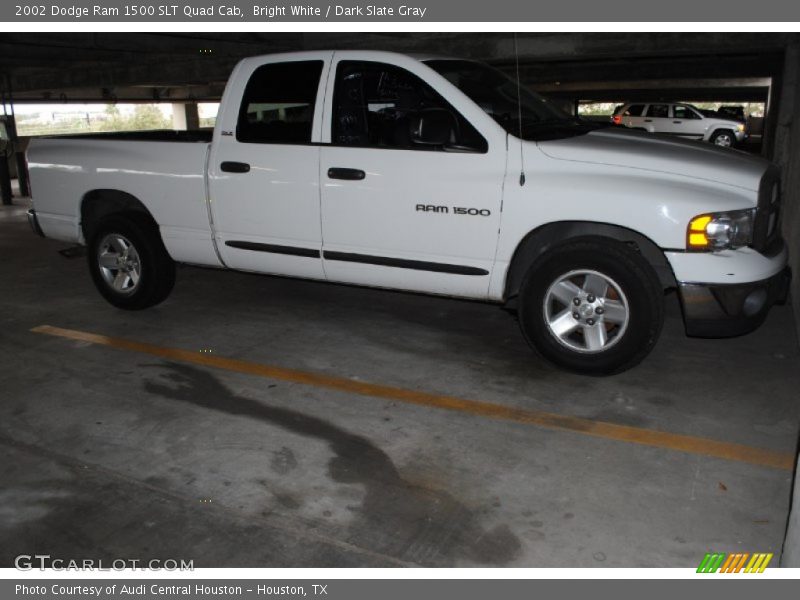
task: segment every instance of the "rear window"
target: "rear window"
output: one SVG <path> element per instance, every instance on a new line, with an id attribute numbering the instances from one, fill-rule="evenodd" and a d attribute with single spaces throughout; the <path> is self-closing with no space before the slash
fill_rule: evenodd
<path id="1" fill-rule="evenodd" d="M 635 104 L 630 106 L 624 111 L 623 115 L 626 116 L 637 117 L 642 115 L 644 108 L 644 104 Z"/>
<path id="2" fill-rule="evenodd" d="M 307 143 L 311 141 L 311 136 L 315 105 L 323 61 L 300 61 L 264 65 L 255 70 L 246 87 L 240 109 L 237 125 L 236 136 L 238 141 L 253 143 Z"/>

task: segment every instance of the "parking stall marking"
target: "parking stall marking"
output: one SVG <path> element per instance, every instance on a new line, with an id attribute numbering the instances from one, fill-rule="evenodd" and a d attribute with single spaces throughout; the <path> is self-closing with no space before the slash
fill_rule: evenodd
<path id="1" fill-rule="evenodd" d="M 498 420 L 503 420 L 581 434 L 606 439 L 713 457 L 784 470 L 794 470 L 794 454 L 705 438 L 635 427 L 535 410 L 510 407 L 492 403 L 359 381 L 317 373 L 216 356 L 212 354 L 155 345 L 149 343 L 45 325 L 31 328 L 32 332 L 105 346 L 245 374 L 341 391 L 372 397 L 460 412 Z"/>

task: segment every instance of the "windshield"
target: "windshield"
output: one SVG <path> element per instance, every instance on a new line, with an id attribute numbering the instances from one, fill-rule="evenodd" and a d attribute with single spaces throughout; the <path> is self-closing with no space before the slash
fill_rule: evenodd
<path id="1" fill-rule="evenodd" d="M 554 139 L 582 134 L 597 128 L 563 112 L 545 99 L 522 86 L 518 89 L 516 82 L 498 70 L 481 63 L 463 60 L 446 60 L 426 60 L 426 64 L 458 88 L 479 106 L 509 133 L 527 140 L 535 140 Z"/>

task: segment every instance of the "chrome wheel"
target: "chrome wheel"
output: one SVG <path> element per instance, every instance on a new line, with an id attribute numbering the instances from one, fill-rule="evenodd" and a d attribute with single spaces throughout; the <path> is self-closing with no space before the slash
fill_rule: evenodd
<path id="1" fill-rule="evenodd" d="M 725 147 L 731 147 L 733 144 L 732 136 L 726 133 L 722 133 L 717 136 L 714 141 L 714 144 Z"/>
<path id="2" fill-rule="evenodd" d="M 126 294 L 131 294 L 137 289 L 141 275 L 141 264 L 138 252 L 131 242 L 121 234 L 111 233 L 103 238 L 98 246 L 97 259 L 101 275 L 106 284 L 117 293 Z"/>
<path id="3" fill-rule="evenodd" d="M 571 350 L 582 353 L 597 353 L 605 351 L 621 340 L 628 326 L 630 311 L 627 298 L 619 285 L 609 276 L 594 270 L 575 270 L 562 275 L 550 285 L 544 297 L 543 316 L 549 332 L 561 344 Z"/>

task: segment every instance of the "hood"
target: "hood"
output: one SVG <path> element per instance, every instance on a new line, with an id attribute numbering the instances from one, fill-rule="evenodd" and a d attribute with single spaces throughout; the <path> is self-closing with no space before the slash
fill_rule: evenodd
<path id="1" fill-rule="evenodd" d="M 717 147 L 712 144 L 683 140 L 672 137 L 623 129 L 607 128 L 590 132 L 586 135 L 537 143 L 539 148 L 545 155 L 555 159 L 625 167 L 679 175 L 699 179 L 708 180 L 753 191 L 758 190 L 761 177 L 771 164 L 767 160 L 743 152 Z"/>

